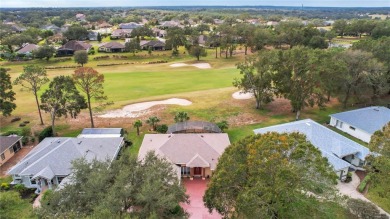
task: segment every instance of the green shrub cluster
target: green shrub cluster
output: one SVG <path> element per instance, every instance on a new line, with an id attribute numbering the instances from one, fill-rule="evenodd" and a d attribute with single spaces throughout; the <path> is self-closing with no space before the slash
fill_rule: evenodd
<path id="1" fill-rule="evenodd" d="M 370 181 L 371 179 L 370 175 L 367 175 L 360 184 L 358 188 L 359 192 L 360 192 L 362 193 L 365 189 L 367 185 Z"/>
<path id="2" fill-rule="evenodd" d="M 52 127 L 50 126 L 48 127 L 47 127 L 41 131 L 38 137 L 39 142 L 40 142 L 47 137 L 52 137 L 53 135 Z"/>

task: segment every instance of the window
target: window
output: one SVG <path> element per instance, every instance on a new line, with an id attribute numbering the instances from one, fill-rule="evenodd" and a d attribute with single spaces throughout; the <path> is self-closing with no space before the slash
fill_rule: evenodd
<path id="1" fill-rule="evenodd" d="M 338 127 L 342 128 L 343 124 L 343 122 L 340 122 L 340 126 Z"/>
<path id="2" fill-rule="evenodd" d="M 348 127 L 352 130 L 355 130 L 355 127 L 350 126 Z"/>
<path id="3" fill-rule="evenodd" d="M 12 154 L 14 151 L 13 147 L 10 147 L 9 150 L 10 153 Z"/>
<path id="4" fill-rule="evenodd" d="M 190 175 L 190 167 L 188 167 L 182 166 L 181 169 L 181 174 L 182 176 L 186 176 Z"/>
<path id="5" fill-rule="evenodd" d="M 32 179 L 30 178 L 31 185 L 36 185 L 37 183 L 35 179 Z"/>
<path id="6" fill-rule="evenodd" d="M 5 160 L 5 156 L 3 152 L 1 155 L 1 159 L 4 160 Z"/>

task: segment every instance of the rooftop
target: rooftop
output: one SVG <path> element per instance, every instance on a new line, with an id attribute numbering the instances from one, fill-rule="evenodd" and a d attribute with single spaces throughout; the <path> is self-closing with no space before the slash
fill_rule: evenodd
<path id="1" fill-rule="evenodd" d="M 323 156 L 328 158 L 328 160 L 332 165 L 336 171 L 350 166 L 350 164 L 342 159 L 344 157 L 352 154 L 356 155 L 359 159 L 364 160 L 369 153 L 369 149 L 339 134 L 329 129 L 310 119 L 287 123 L 254 130 L 255 134 L 263 134 L 269 132 L 289 133 L 294 132 L 298 132 L 306 135 L 307 139 L 316 147 L 322 152 Z"/>
<path id="2" fill-rule="evenodd" d="M 372 106 L 374 107 L 369 107 L 338 113 L 330 115 L 332 117 L 349 124 L 366 132 L 372 134 L 379 130 L 381 130 L 386 124 L 390 122 L 390 109 L 385 107 L 377 106 Z"/>
<path id="3" fill-rule="evenodd" d="M 0 136 L 0 153 L 2 153 L 6 150 L 12 146 L 23 137 L 19 136 Z"/>

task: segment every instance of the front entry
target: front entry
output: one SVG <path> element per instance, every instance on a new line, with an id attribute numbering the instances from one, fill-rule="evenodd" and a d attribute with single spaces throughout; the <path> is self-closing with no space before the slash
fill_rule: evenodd
<path id="1" fill-rule="evenodd" d="M 194 175 L 196 175 L 200 176 L 202 173 L 202 168 L 200 167 L 194 167 Z"/>

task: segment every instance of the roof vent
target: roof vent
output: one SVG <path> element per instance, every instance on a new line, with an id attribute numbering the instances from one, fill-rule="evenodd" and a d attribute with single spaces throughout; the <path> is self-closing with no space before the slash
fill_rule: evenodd
<path id="1" fill-rule="evenodd" d="M 79 141 L 78 144 L 80 145 L 82 142 L 83 141 Z"/>
<path id="2" fill-rule="evenodd" d="M 172 136 L 170 135 L 167 137 L 170 138 Z"/>
<path id="3" fill-rule="evenodd" d="M 374 111 L 378 111 L 379 113 L 379 109 L 378 108 L 374 108 Z"/>
<path id="4" fill-rule="evenodd" d="M 201 135 L 202 138 L 205 136 Z"/>
<path id="5" fill-rule="evenodd" d="M 62 141 L 58 140 L 57 143 L 60 143 Z"/>
<path id="6" fill-rule="evenodd" d="M 307 122 L 305 124 L 309 126 L 311 126 L 311 124 Z"/>

